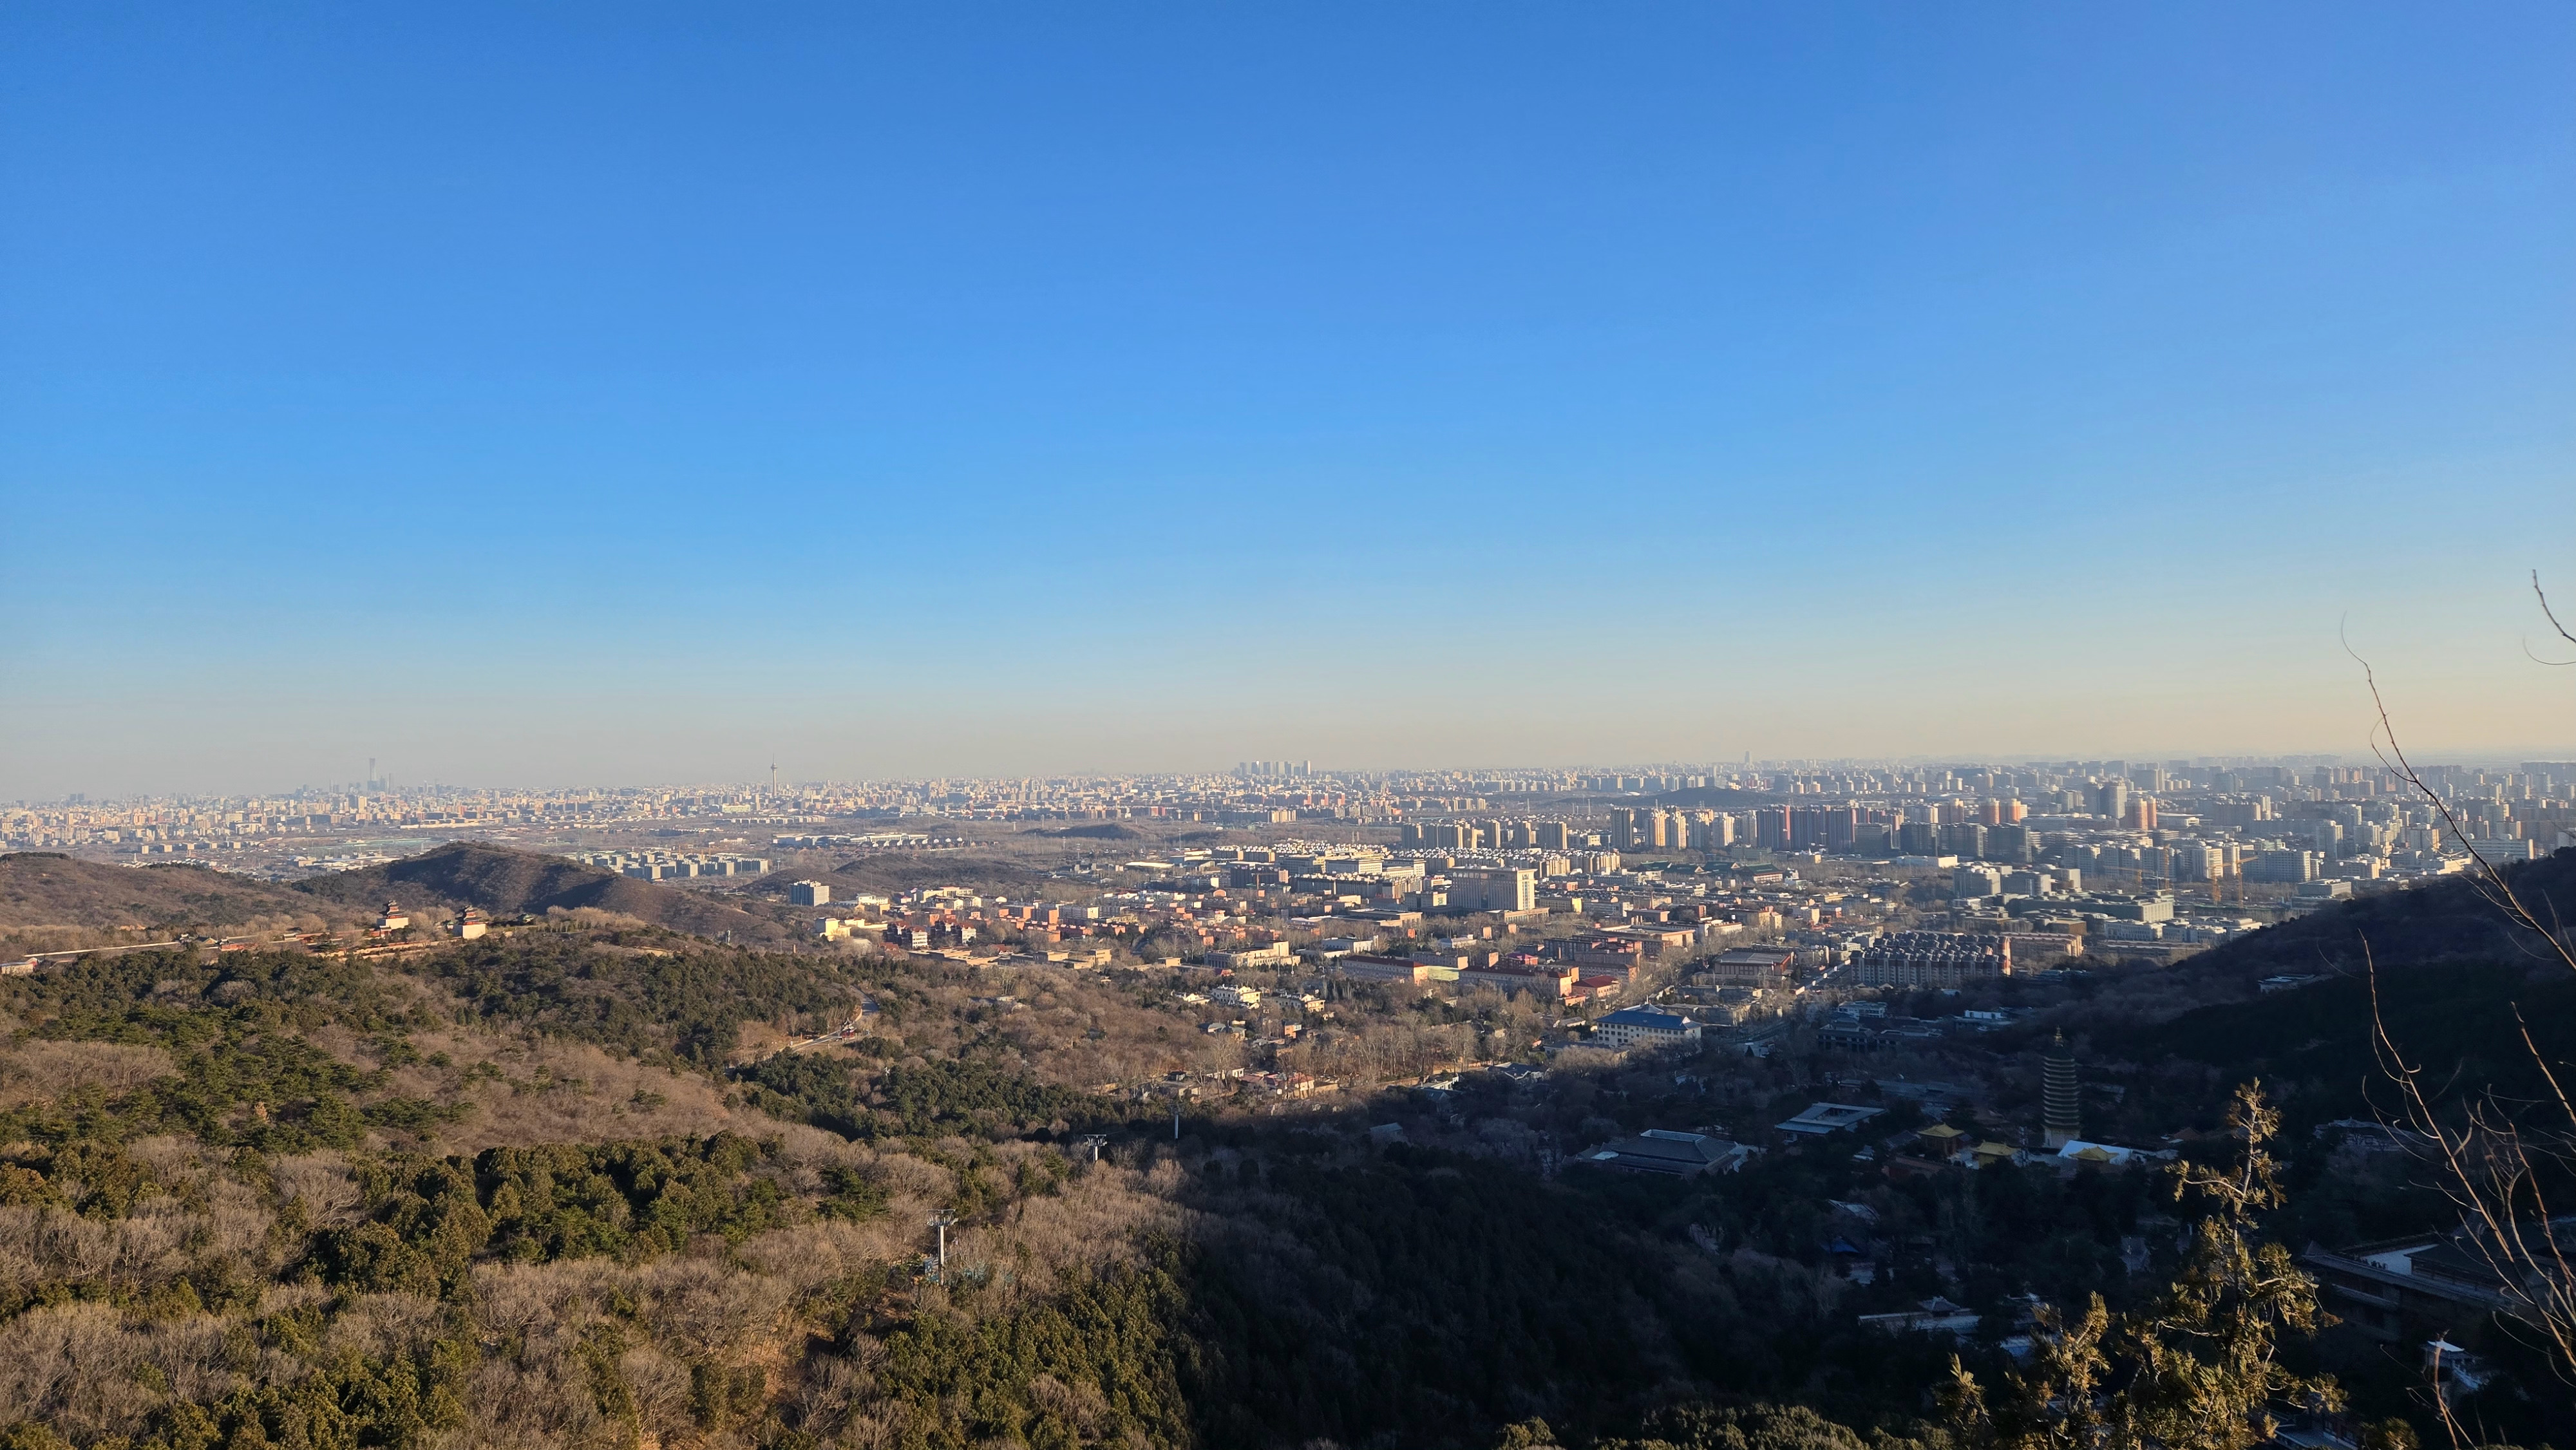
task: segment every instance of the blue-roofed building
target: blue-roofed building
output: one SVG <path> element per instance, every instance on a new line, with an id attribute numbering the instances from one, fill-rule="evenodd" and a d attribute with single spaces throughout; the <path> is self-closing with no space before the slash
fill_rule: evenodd
<path id="1" fill-rule="evenodd" d="M 1683 1015 L 1660 1007 L 1641 1005 L 1610 1013 L 1595 1023 L 1592 1039 L 1595 1045 L 1612 1048 L 1649 1047 L 1697 1041 L 1704 1030 L 1702 1024 Z"/>

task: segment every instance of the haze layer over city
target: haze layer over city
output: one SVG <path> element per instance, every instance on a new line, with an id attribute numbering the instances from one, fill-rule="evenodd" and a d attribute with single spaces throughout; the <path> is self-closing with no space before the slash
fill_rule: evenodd
<path id="1" fill-rule="evenodd" d="M 2576 8 L 2418 6 L 1390 5 L 82 6 L 35 0 L 0 9 L 0 1450 L 2567 1450 L 2576 1426 L 2576 86 Z"/>

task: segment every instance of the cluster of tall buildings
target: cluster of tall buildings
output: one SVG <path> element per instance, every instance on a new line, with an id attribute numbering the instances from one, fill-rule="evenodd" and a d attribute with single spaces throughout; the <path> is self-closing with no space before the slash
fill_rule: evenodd
<path id="1" fill-rule="evenodd" d="M 1735 818 L 1723 812 L 1708 810 L 1663 809 L 1643 807 L 1613 807 L 1609 813 L 1609 829 L 1604 843 L 1618 850 L 1721 850 L 1736 842 Z"/>

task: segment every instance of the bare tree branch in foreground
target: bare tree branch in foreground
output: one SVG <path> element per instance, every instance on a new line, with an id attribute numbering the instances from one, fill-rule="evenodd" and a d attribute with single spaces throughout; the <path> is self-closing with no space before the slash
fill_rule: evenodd
<path id="1" fill-rule="evenodd" d="M 2380 1011 L 2374 962 L 2371 973 L 2375 1054 L 2398 1089 L 2404 1123 L 2426 1146 L 2423 1155 L 2437 1166 L 2439 1186 L 2461 1213 L 2463 1247 L 2484 1261 L 2515 1308 L 2512 1318 L 2536 1332 L 2561 1378 L 2576 1385 L 2576 1268 L 2568 1256 L 2576 1222 L 2555 1222 L 2567 1205 L 2551 1203 L 2545 1179 L 2564 1180 L 2576 1171 L 2576 1110 L 2560 1077 L 2515 1009 L 2521 1042 L 2550 1096 L 2531 1103 L 2509 1103 L 2488 1086 L 2450 1112 L 2436 1111 L 2443 1087 L 2428 1083 L 2423 1065 L 2404 1056 Z M 2576 935 L 2563 927 L 2545 892 L 2539 899 L 2549 919 L 2531 909 L 2503 869 L 2473 851 L 2469 885 L 2518 932 L 2519 946 L 2576 974 Z M 2422 776 L 2402 747 L 2368 661 L 2357 655 L 2376 711 L 2373 753 L 2435 811 L 2454 840 L 2469 839 L 2449 801 Z M 2532 583 L 2545 617 L 2562 640 L 2576 641 L 2553 612 L 2535 572 Z M 2442 1412 L 2456 1442 L 2463 1437 L 2444 1404 Z"/>

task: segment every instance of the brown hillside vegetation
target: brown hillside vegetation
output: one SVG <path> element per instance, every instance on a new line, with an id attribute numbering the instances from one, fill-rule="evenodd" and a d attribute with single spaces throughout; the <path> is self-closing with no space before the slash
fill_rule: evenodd
<path id="1" fill-rule="evenodd" d="M 291 921 L 331 912 L 321 904 L 289 888 L 217 872 L 201 866 L 173 864 L 138 869 L 77 860 L 49 853 L 18 853 L 0 857 L 0 948 L 19 950 L 66 949 L 123 940 Z"/>
<path id="2" fill-rule="evenodd" d="M 718 1075 L 641 1065 L 559 1036 L 453 1025 L 443 985 L 380 967 L 288 953 L 252 953 L 214 965 L 178 952 L 125 956 L 0 985 L 0 1444 L 17 1446 L 772 1444 L 784 1414 L 813 1429 L 850 1428 L 864 1444 L 893 1424 L 937 1423 L 938 1411 L 875 1385 L 868 1370 L 905 1346 L 919 1225 L 933 1212 L 972 1206 L 952 1236 L 991 1312 L 1044 1313 L 1066 1296 L 1140 1274 L 1139 1235 L 1177 1223 L 1169 1166 L 1076 1168 L 1060 1149 L 1019 1141 L 859 1142 L 736 1105 Z"/>
<path id="3" fill-rule="evenodd" d="M 380 957 L 294 949 L 137 951 L 0 980 L 0 1448 L 206 1450 L 222 1445 L 848 1450 L 1135 1447 L 1181 1450 L 1997 1450 L 1983 1419 L 1926 1424 L 1939 1384 L 2013 1384 L 2008 1336 L 2032 1302 L 2151 1316 L 2197 1238 L 2167 1174 L 2008 1163 L 1889 1176 L 1864 1148 L 1901 1147 L 1926 1119 L 1905 1099 L 1850 1145 L 1786 1145 L 1765 1130 L 1825 1094 L 1879 1096 L 1803 1030 L 1760 1059 L 1721 1043 L 1659 1054 L 1564 1053 L 1539 1076 L 1443 1072 L 1498 1047 L 1534 1066 L 1546 1010 L 1533 1002 L 1339 989 L 1285 1041 L 1272 1016 L 1189 999 L 1205 977 L 718 944 L 587 909 Z M 2346 1112 L 2358 1067 L 2275 1062 L 2290 1198 L 2258 1232 L 2267 1246 L 2371 1239 L 2426 1223 L 2414 1201 L 2316 1125 Z M 2125 1093 L 2085 1104 L 2109 1142 L 2156 1142 L 2306 1025 L 2330 982 L 2135 1043 Z M 2409 1364 L 2332 1330 L 2296 1352 L 2344 1381 L 2363 1444 L 2428 1443 Z M 1735 1172 L 1667 1182 L 1568 1160 L 1591 1143 L 1673 1126 L 1771 1147 Z M 2220 979 L 2106 969 L 2096 984 L 2008 983 L 2035 1016 L 2006 1032 L 2106 1036 L 2135 1014 L 2117 984 Z M 2499 1333 L 2481 1341 L 2514 1380 L 2460 1403 L 2502 1443 L 2570 1445 L 2561 1404 L 2509 1388 L 2552 1383 Z M 451 887 L 524 911 L 594 875 L 491 851 L 448 854 Z M 1967 1341 L 1870 1327 L 1938 1295 L 1981 1317 Z M 1237 1075 L 1262 1053 L 1344 1087 L 1291 1101 Z M 1964 1078 L 2012 1036 L 1981 1033 L 1932 1063 Z M 2001 1076 L 1992 1103 L 1955 1114 L 1980 1125 L 2028 1117 Z M 1255 968 L 1236 979 L 1289 1007 L 1297 982 Z M 2239 1139 L 2201 1133 L 2186 1155 L 2233 1164 Z M 407 905 L 455 898 L 376 874 Z M 1877 1256 L 1868 1279 L 1846 1272 L 1844 1240 Z"/>
<path id="4" fill-rule="evenodd" d="M 740 941 L 782 941 L 791 934 L 777 922 L 721 900 L 667 886 L 624 877 L 563 858 L 478 843 L 457 842 L 392 864 L 297 883 L 297 891 L 349 908 L 367 908 L 391 900 L 413 909 L 459 911 L 470 906 L 500 916 L 542 915 L 551 910 L 593 909 L 704 937 L 729 932 Z"/>

